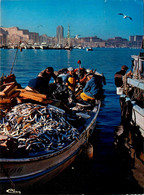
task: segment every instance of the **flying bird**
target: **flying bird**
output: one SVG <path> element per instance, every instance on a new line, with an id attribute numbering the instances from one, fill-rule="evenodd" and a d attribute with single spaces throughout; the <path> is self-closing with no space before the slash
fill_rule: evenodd
<path id="1" fill-rule="evenodd" d="M 122 13 L 118 13 L 118 15 L 122 15 L 124 19 L 129 18 L 131 20 L 133 19 L 129 16 L 125 15 Z"/>
<path id="2" fill-rule="evenodd" d="M 39 28 L 44 27 L 44 26 L 40 24 L 41 25 L 36 26 Z"/>

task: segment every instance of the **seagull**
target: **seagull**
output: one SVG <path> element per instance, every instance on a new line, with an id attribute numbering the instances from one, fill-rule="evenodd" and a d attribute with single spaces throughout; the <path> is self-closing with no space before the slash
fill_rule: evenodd
<path id="1" fill-rule="evenodd" d="M 43 25 L 39 24 L 41 25 L 36 26 L 39 28 L 43 27 Z"/>
<path id="2" fill-rule="evenodd" d="M 125 19 L 128 18 L 131 20 L 133 19 L 129 16 L 122 14 L 124 13 L 120 13 L 117 15 L 123 15 L 124 20 Z"/>

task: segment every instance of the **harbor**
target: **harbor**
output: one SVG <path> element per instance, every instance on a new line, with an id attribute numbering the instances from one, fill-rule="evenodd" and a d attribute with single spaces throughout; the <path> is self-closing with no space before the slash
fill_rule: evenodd
<path id="1" fill-rule="evenodd" d="M 73 48 L 71 47 L 64 47 L 54 46 L 50 46 L 46 44 L 47 45 L 40 44 L 42 45 L 38 44 L 35 44 L 31 45 L 33 44 L 27 45 L 23 44 L 21 47 L 21 49 L 44 49 L 45 50 L 49 49 L 53 50 L 51 49 L 60 50 L 70 50 Z M 11 45 L 9 46 L 1 46 L 1 48 L 6 49 L 18 49 L 19 47 L 19 45 Z"/>
<path id="2" fill-rule="evenodd" d="M 116 93 L 116 88 L 114 84 L 114 75 L 118 68 L 115 60 L 107 62 L 105 62 L 103 57 L 112 59 L 113 53 L 116 58 L 122 59 L 118 64 L 127 64 L 131 70 L 131 62 L 129 59 L 129 55 L 138 54 L 140 50 L 123 48 L 113 49 L 108 49 L 102 48 L 100 49 L 94 48 L 93 52 L 87 52 L 84 50 L 73 50 L 69 51 L 61 50 L 23 50 L 23 52 L 18 51 L 18 55 L 16 61 L 13 71 L 16 76 L 17 80 L 23 87 L 27 86 L 28 81 L 36 75 L 43 69 L 45 68 L 46 64 L 50 64 L 57 71 L 64 63 L 77 69 L 77 59 L 81 56 L 82 67 L 96 69 L 100 72 L 104 73 L 107 83 L 104 87 L 104 93 L 105 97 L 102 104 L 97 120 L 97 124 L 94 130 L 92 138 L 90 140 L 93 146 L 93 158 L 88 160 L 87 158 L 82 155 L 78 158 L 63 172 L 57 177 L 51 181 L 38 187 L 37 186 L 33 187 L 29 190 L 29 193 L 34 194 L 42 194 L 49 193 L 53 194 L 60 193 L 93 193 L 100 194 L 107 193 L 111 194 L 124 193 L 143 193 L 142 171 L 139 167 L 141 167 L 140 160 L 135 157 L 130 157 L 129 150 L 124 144 L 123 141 L 128 138 L 115 137 L 121 123 L 121 112 L 120 108 L 119 97 Z M 1 69 L 7 75 L 8 75 L 13 61 L 16 50 L 6 50 L 0 49 L 3 55 L 3 59 Z M 9 66 L 5 67 L 5 62 L 11 58 L 11 63 L 9 60 Z M 52 57 L 56 56 L 61 59 L 58 64 L 57 60 Z M 135 159 L 139 166 L 137 167 L 137 164 L 131 164 Z M 113 66 L 112 71 L 109 71 L 109 66 Z M 27 189 L 21 193 L 27 194 Z M 28 73 L 23 77 L 25 70 Z M 43 56 L 44 62 L 39 56 Z M 21 70 L 22 64 L 24 64 L 23 68 Z M 95 62 L 95 58 L 97 58 L 97 62 Z M 132 171 L 135 170 L 135 173 Z"/>
<path id="3" fill-rule="evenodd" d="M 0 195 L 16 194 L 27 195 L 43 195 L 47 194 L 54 195 L 91 195 L 144 194 L 144 92 L 144 23 L 143 19 L 144 9 L 144 0 L 86 0 L 67 0 L 49 0 L 2 0 L 0 4 L 0 119 Z"/>

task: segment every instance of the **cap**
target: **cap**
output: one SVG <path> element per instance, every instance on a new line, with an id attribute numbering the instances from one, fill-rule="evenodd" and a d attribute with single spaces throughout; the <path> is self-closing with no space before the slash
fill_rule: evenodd
<path id="1" fill-rule="evenodd" d="M 81 64 L 81 60 L 77 60 L 79 61 L 76 63 Z"/>
<path id="2" fill-rule="evenodd" d="M 68 71 L 73 71 L 74 70 L 71 66 L 70 68 L 69 66 Z"/>
<path id="3" fill-rule="evenodd" d="M 120 68 L 123 70 L 128 70 L 128 67 L 125 65 L 124 65 Z"/>

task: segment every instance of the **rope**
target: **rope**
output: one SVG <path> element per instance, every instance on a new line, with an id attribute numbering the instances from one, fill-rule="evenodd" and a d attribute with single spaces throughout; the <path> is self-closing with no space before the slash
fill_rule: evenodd
<path id="1" fill-rule="evenodd" d="M 12 67 L 10 73 L 11 75 L 13 70 L 13 69 L 16 59 L 16 58 L 18 51 L 18 47 L 15 55 L 14 61 L 12 65 Z"/>
<path id="2" fill-rule="evenodd" d="M 2 162 L 1 164 L 1 167 L 4 173 L 9 180 L 12 187 L 15 189 L 15 185 L 13 181 L 11 179 L 8 173 L 4 167 Z"/>
<path id="3" fill-rule="evenodd" d="M 8 179 L 10 183 L 11 187 L 12 188 L 7 189 L 6 192 L 12 194 L 21 194 L 21 191 L 16 191 L 16 188 L 14 182 L 13 182 L 5 168 L 4 169 L 3 163 L 1 163 L 1 167 L 4 173 Z"/>
<path id="4" fill-rule="evenodd" d="M 12 67 L 10 73 L 11 75 L 13 70 L 13 69 L 16 59 L 19 48 L 21 52 L 22 50 L 21 46 L 20 48 L 21 41 L 19 41 L 19 44 L 17 48 L 15 56 L 14 61 L 12 65 Z"/>

